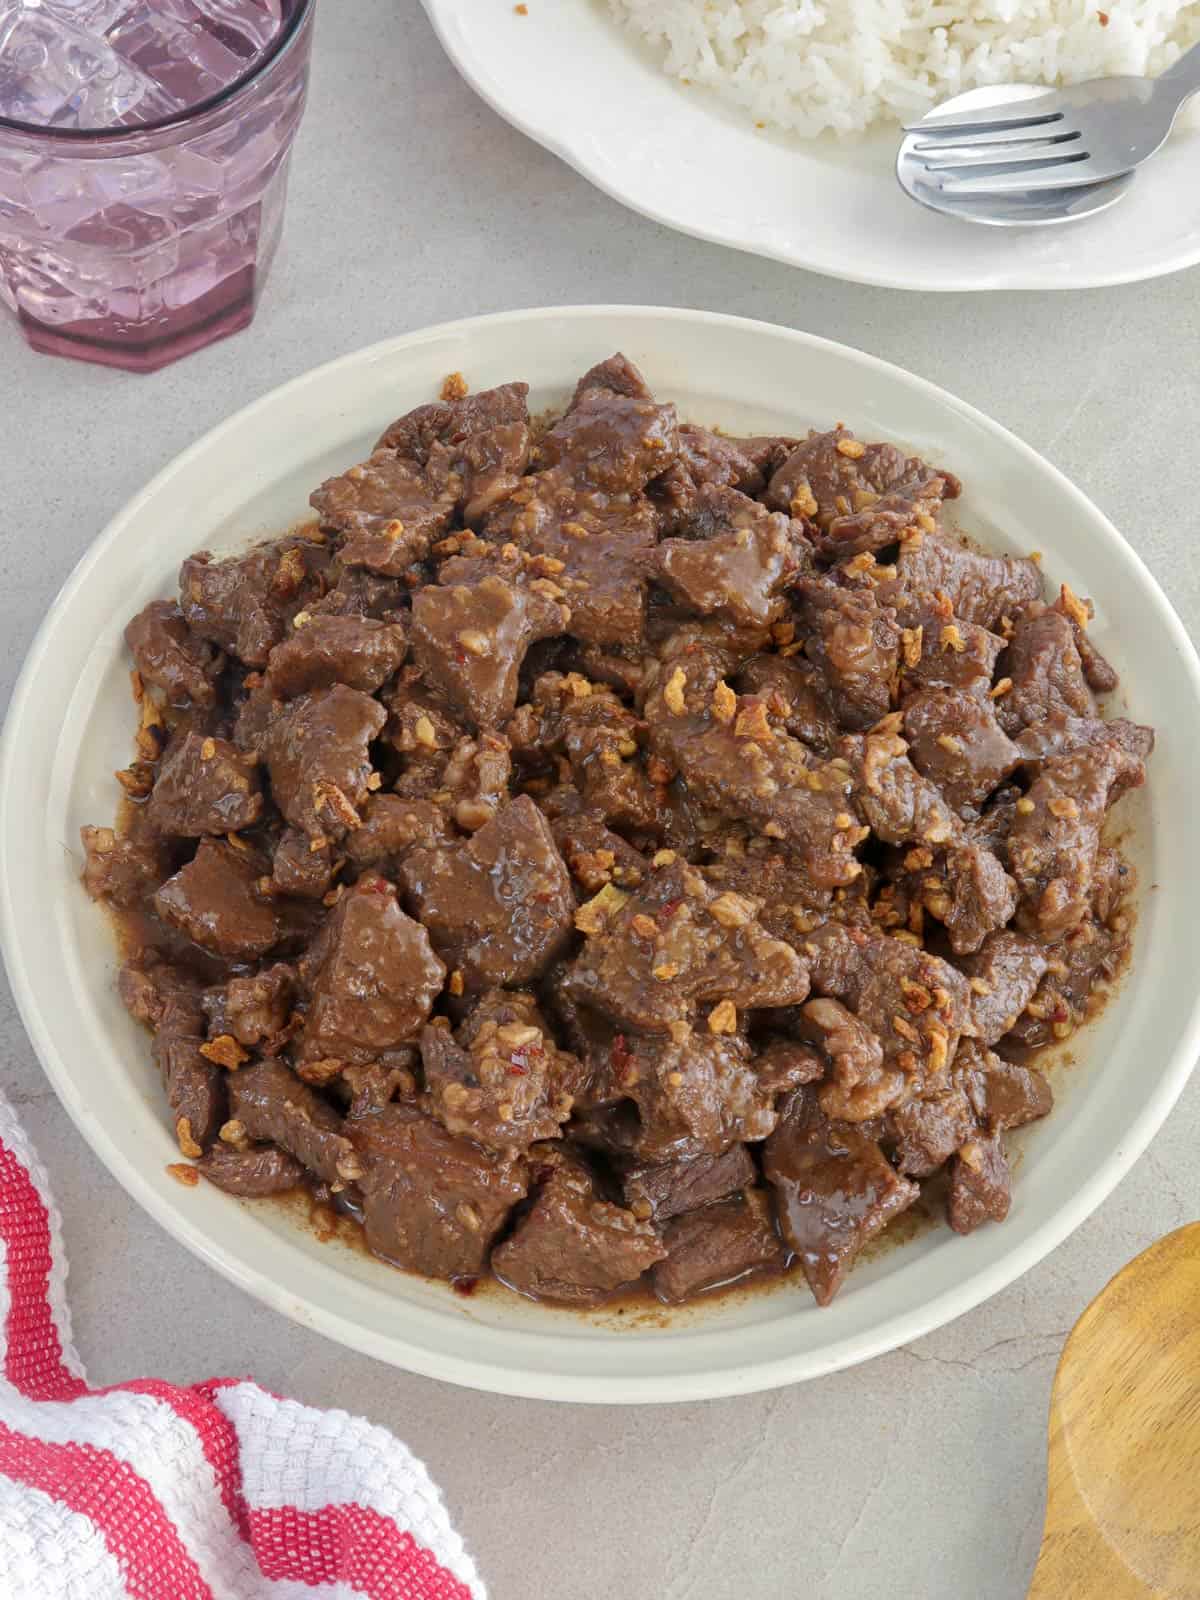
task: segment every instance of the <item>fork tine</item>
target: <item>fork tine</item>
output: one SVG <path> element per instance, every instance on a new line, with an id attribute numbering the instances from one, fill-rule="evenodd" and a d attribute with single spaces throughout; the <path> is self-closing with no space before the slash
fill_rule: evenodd
<path id="1" fill-rule="evenodd" d="M 915 138 L 910 147 L 913 153 L 919 154 L 928 151 L 940 153 L 953 148 L 1012 147 L 1025 144 L 1039 144 L 1045 146 L 1064 144 L 1080 137 L 1080 129 L 1041 124 L 1029 129 L 995 129 L 964 135 L 960 138 L 948 136 L 930 140 Z"/>
<path id="2" fill-rule="evenodd" d="M 958 177 L 944 171 L 931 176 L 931 180 L 946 196 L 998 195 L 1077 187 L 1097 181 L 1101 177 L 1116 176 L 1106 171 L 1098 172 L 1088 153 L 1084 151 L 1059 160 L 1014 164 L 1006 170 L 982 172 L 972 168 L 963 170 L 965 175 Z"/>
<path id="3" fill-rule="evenodd" d="M 1041 104 L 1040 100 L 1017 102 L 1026 108 L 1023 112 L 1017 112 L 1010 101 L 993 115 L 978 111 L 939 117 L 928 117 L 917 123 L 905 125 L 904 132 L 924 135 L 935 135 L 984 132 L 991 130 L 1010 130 L 1036 127 L 1062 121 L 1064 117 L 1064 110 L 1051 107 L 1038 112 L 1028 109 Z M 1056 97 L 1046 96 L 1047 101 Z"/>
<path id="4" fill-rule="evenodd" d="M 1063 141 L 1060 145 L 1053 141 L 1010 141 L 1006 143 L 991 142 L 985 145 L 966 144 L 935 146 L 926 153 L 914 152 L 912 158 L 932 173 L 974 170 L 993 165 L 1000 170 L 1037 170 L 1038 166 L 1070 160 L 1071 143 Z M 1076 134 L 1069 137 L 1074 141 L 1081 137 Z"/>

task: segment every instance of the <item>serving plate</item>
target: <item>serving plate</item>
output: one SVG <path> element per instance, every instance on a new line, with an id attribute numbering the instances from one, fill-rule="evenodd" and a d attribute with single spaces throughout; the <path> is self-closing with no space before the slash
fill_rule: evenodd
<path id="1" fill-rule="evenodd" d="M 1200 262 L 1200 187 L 1194 182 L 1200 132 L 1180 128 L 1164 151 L 1139 173 L 1131 194 L 1113 211 L 1070 226 L 997 231 L 925 210 L 902 193 L 893 172 L 900 131 L 887 129 L 844 143 L 828 135 L 811 141 L 763 130 L 704 90 L 684 87 L 664 76 L 651 53 L 615 23 L 603 0 L 531 0 L 525 16 L 503 0 L 423 0 L 441 42 L 467 81 L 497 112 L 620 202 L 682 232 L 836 277 L 880 286 L 941 291 L 1084 288 L 1130 282 L 1170 273 Z"/>
<path id="2" fill-rule="evenodd" d="M 454 323 L 379 344 L 308 374 L 245 408 L 181 454 L 102 531 L 55 601 L 30 651 L 12 701 L 0 753 L 0 938 L 20 1013 L 51 1082 L 86 1140 L 128 1192 L 187 1248 L 267 1304 L 346 1345 L 423 1374 L 494 1391 L 562 1400 L 620 1402 L 682 1400 L 752 1391 L 832 1372 L 925 1334 L 1004 1287 L 1067 1236 L 1112 1189 L 1153 1136 L 1184 1085 L 1200 1044 L 1200 1006 L 1190 966 L 1200 859 L 1187 845 L 1194 824 L 1194 731 L 1200 721 L 1200 665 L 1179 621 L 1137 556 L 1092 504 L 1032 449 L 962 402 L 900 369 L 804 333 L 707 313 L 646 307 L 525 310 Z M 554 1311 L 496 1291 L 463 1299 L 447 1287 L 401 1274 L 344 1245 L 324 1244 L 285 1207 L 241 1203 L 206 1185 L 184 1189 L 165 1170 L 178 1158 L 145 1033 L 127 1016 L 115 993 L 116 958 L 108 920 L 80 889 L 79 825 L 111 818 L 117 795 L 111 773 L 130 756 L 131 708 L 122 627 L 149 599 L 172 592 L 180 559 L 201 546 L 228 553 L 303 519 L 311 487 L 364 454 L 387 420 L 436 394 L 444 374 L 461 370 L 475 388 L 524 376 L 534 410 L 565 401 L 579 372 L 618 347 L 640 364 L 660 398 L 676 400 L 683 415 L 740 432 L 787 432 L 840 417 L 866 436 L 894 437 L 962 475 L 961 523 L 999 549 L 1042 549 L 1048 574 L 1096 600 L 1096 641 L 1122 674 L 1124 709 L 1160 729 L 1148 787 L 1122 802 L 1140 880 L 1135 977 L 1072 1046 L 1079 1061 L 1058 1075 L 1056 1112 L 1016 1137 L 1021 1162 L 1010 1220 L 961 1240 L 940 1226 L 865 1261 L 830 1308 L 818 1310 L 800 1281 L 661 1318 Z"/>

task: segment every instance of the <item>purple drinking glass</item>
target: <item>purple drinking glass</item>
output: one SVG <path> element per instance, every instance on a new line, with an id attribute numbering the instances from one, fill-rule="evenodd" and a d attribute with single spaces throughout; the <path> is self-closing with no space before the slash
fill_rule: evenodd
<path id="1" fill-rule="evenodd" d="M 271 46 L 242 75 L 186 111 L 129 126 L 98 130 L 42 127 L 0 118 L 0 300 L 14 312 L 28 342 L 36 350 L 149 373 L 250 323 L 281 233 L 291 148 L 305 105 L 315 0 L 283 0 L 283 25 Z"/>

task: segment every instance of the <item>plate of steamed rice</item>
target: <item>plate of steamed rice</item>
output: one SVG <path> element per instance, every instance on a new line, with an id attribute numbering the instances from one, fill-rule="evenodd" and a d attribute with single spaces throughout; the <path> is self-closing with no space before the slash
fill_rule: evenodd
<path id="1" fill-rule="evenodd" d="M 1003 82 L 1060 85 L 1113 74 L 1157 75 L 1200 39 L 1200 4 L 1164 0 L 1080 0 L 563 0 L 423 0 L 443 44 L 465 78 L 496 111 L 622 203 L 683 232 L 841 278 L 889 287 L 947 291 L 1094 287 L 1149 278 L 1200 263 L 1200 188 L 1193 182 L 1200 148 L 1200 112 L 1186 113 L 1164 152 L 1140 172 L 1127 197 L 1106 213 L 1067 227 L 991 230 L 922 209 L 899 190 L 893 171 L 901 124 L 968 90 Z"/>

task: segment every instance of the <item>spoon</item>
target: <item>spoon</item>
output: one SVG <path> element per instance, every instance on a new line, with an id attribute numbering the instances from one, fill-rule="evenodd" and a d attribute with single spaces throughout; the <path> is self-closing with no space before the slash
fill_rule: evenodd
<path id="1" fill-rule="evenodd" d="M 1161 1239 L 1118 1273 L 1082 1315 L 1066 1342 L 1055 1379 L 1050 1409 L 1048 1502 L 1041 1548 L 1027 1600 L 1200 1600 L 1200 1223 L 1192 1223 Z"/>
<path id="2" fill-rule="evenodd" d="M 899 183 L 910 196 L 928 209 L 966 221 L 989 226 L 1046 226 L 1079 220 L 1104 210 L 1122 198 L 1133 185 L 1134 172 L 1085 186 L 1013 194 L 953 196 L 931 185 L 924 161 L 914 152 L 921 135 L 919 129 L 906 135 L 897 153 L 896 172 Z M 1044 87 L 1030 84 L 1014 84 L 1001 87 L 986 87 L 969 91 L 940 104 L 929 116 L 941 116 L 986 104 L 989 108 L 1006 101 L 1014 102 L 1044 94 Z"/>

